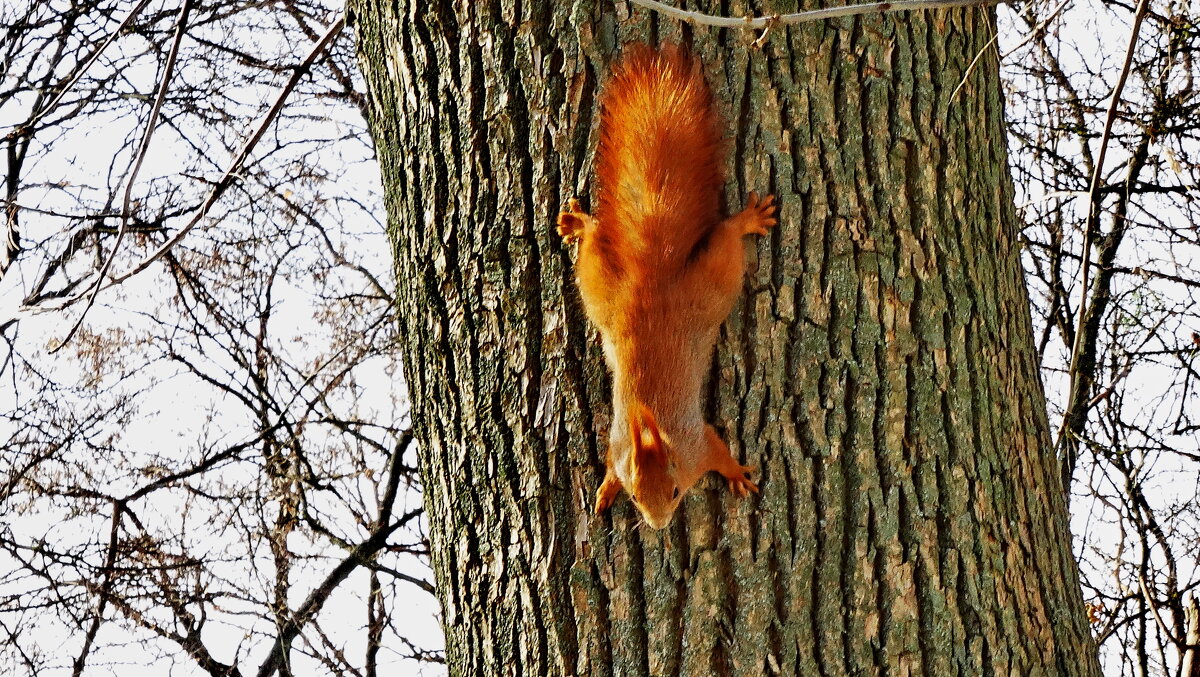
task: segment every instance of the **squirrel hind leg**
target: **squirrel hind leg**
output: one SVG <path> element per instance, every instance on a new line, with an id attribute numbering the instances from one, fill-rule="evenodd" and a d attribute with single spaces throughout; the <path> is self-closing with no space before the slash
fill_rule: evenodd
<path id="1" fill-rule="evenodd" d="M 712 426 L 708 425 L 706 429 L 706 435 L 708 446 L 708 455 L 706 460 L 707 470 L 714 470 L 726 478 L 730 489 L 734 494 L 740 497 L 747 497 L 751 493 L 759 493 L 759 487 L 750 479 L 751 473 L 755 471 L 755 466 L 743 466 L 734 459 L 728 447 Z"/>
<path id="2" fill-rule="evenodd" d="M 572 198 L 568 201 L 567 208 L 560 213 L 557 220 L 557 231 L 566 243 L 570 244 L 580 241 L 587 231 L 594 229 L 596 221 L 593 217 L 582 210 L 577 198 Z"/>

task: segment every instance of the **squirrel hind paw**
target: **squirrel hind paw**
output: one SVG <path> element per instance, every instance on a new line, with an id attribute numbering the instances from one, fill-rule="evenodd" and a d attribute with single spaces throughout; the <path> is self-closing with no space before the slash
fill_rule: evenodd
<path id="1" fill-rule="evenodd" d="M 576 198 L 571 198 L 568 202 L 566 209 L 559 214 L 557 221 L 557 231 L 566 243 L 572 244 L 582 239 L 584 233 L 593 221 L 592 217 L 581 210 L 580 204 Z"/>
<path id="2" fill-rule="evenodd" d="M 579 241 L 582 237 L 582 233 L 584 229 L 582 221 L 576 215 L 569 212 L 561 212 L 558 218 L 557 225 L 557 232 L 567 244 L 572 244 Z"/>

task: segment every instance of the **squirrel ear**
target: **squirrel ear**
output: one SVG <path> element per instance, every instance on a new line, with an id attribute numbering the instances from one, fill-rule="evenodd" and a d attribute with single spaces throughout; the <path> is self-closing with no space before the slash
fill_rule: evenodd
<path id="1" fill-rule="evenodd" d="M 657 462 L 661 464 L 666 458 L 666 454 L 659 428 L 653 415 L 646 406 L 640 403 L 631 408 L 630 416 L 631 432 L 631 439 L 634 451 L 633 458 L 635 466 L 643 466 Z"/>

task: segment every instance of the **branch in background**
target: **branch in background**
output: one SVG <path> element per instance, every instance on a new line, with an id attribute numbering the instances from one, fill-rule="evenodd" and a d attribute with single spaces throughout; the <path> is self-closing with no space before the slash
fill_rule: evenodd
<path id="1" fill-rule="evenodd" d="M 1049 23 L 1055 19 L 1065 8 L 1072 0 L 1061 0 L 1061 2 L 1053 9 L 1032 29 L 1027 34 L 1021 43 L 1010 49 L 1000 56 L 1002 60 L 1007 58 L 1036 38 L 1042 35 Z"/>
<path id="2" fill-rule="evenodd" d="M 271 651 L 257 673 L 259 677 L 268 677 L 278 671 L 286 659 L 286 652 L 305 625 L 319 612 L 334 590 L 357 568 L 367 562 L 386 545 L 387 538 L 393 533 L 421 514 L 421 508 L 408 512 L 398 520 L 390 524 L 380 526 L 370 537 L 355 548 L 326 576 L 325 580 L 312 591 L 298 610 L 293 615 L 292 620 L 283 628 L 273 644 Z"/>
<path id="3" fill-rule="evenodd" d="M 1200 647 L 1200 606 L 1194 594 L 1190 594 L 1185 602 L 1185 611 L 1187 630 L 1186 639 L 1186 647 L 1181 664 L 1180 677 L 1200 677 L 1200 662 L 1197 658 L 1197 651 Z"/>
<path id="4" fill-rule="evenodd" d="M 281 91 L 278 97 L 257 128 L 226 171 L 213 187 L 199 210 L 187 224 L 157 250 L 128 272 L 114 278 L 108 286 L 116 285 L 142 271 L 162 256 L 186 236 L 188 232 L 204 218 L 217 200 L 232 183 L 235 173 L 239 171 L 252 150 L 259 142 L 280 112 L 289 96 L 302 77 L 309 73 L 312 65 L 320 56 L 345 25 L 344 14 L 333 22 L 322 37 L 313 47 L 303 62 L 294 68 L 293 74 Z"/>
<path id="5" fill-rule="evenodd" d="M 216 202 L 232 184 L 236 174 L 242 167 L 250 153 L 262 138 L 282 109 L 288 97 L 303 77 L 345 25 L 344 15 L 334 21 L 302 62 L 293 68 L 293 73 L 255 131 L 243 146 L 222 176 L 213 186 L 204 201 L 188 222 L 160 247 L 126 272 L 117 275 L 107 282 L 102 279 L 97 280 L 98 290 L 104 290 L 115 286 L 143 271 L 173 248 L 205 217 Z M 87 295 L 86 291 L 68 297 L 53 305 L 33 307 L 21 306 L 19 313 L 39 313 L 60 310 L 79 301 Z"/>
<path id="6" fill-rule="evenodd" d="M 30 118 L 12 133 L 23 135 L 32 134 L 37 123 L 56 108 L 64 96 L 90 68 L 108 47 L 129 25 L 141 12 L 150 0 L 141 0 L 126 16 L 112 33 L 87 57 L 82 65 L 78 67 L 69 79 L 59 87 L 54 97 L 44 105 L 38 108 Z"/>
<path id="7" fill-rule="evenodd" d="M 95 638 L 102 623 L 110 597 L 114 576 L 121 521 L 121 516 L 124 506 L 120 501 L 113 501 L 110 525 L 110 530 L 105 561 L 102 569 L 103 577 L 98 593 L 99 601 L 94 615 L 85 635 L 83 646 L 73 665 L 73 677 L 78 677 L 82 675 Z"/>
<path id="8" fill-rule="evenodd" d="M 714 26 L 724 28 L 767 29 L 775 25 L 793 25 L 829 19 L 867 14 L 991 5 L 1004 3 L 1010 0 L 899 0 L 895 2 L 879 2 L 828 8 L 782 15 L 736 18 L 710 15 L 699 12 L 679 9 L 656 0 L 629 0 L 634 4 L 653 10 L 672 18 L 693 24 Z"/>
<path id="9" fill-rule="evenodd" d="M 403 468 L 402 459 L 404 453 L 413 442 L 413 433 L 411 429 L 405 431 L 393 450 L 389 463 L 389 474 L 383 497 L 380 504 L 378 517 L 368 538 L 356 547 L 329 573 L 324 581 L 311 592 L 305 601 L 279 633 L 267 658 L 258 671 L 258 677 L 268 677 L 278 671 L 287 659 L 287 652 L 302 629 L 320 610 L 332 592 L 359 566 L 369 566 L 377 553 L 384 548 L 390 535 L 417 517 L 424 511 L 420 508 L 412 510 L 393 522 L 391 518 Z"/>
<path id="10" fill-rule="evenodd" d="M 1061 476 L 1063 490 L 1069 497 L 1070 485 L 1078 455 L 1078 445 L 1066 441 L 1074 433 L 1072 422 L 1086 418 L 1086 404 L 1091 376 L 1080 372 L 1092 370 L 1091 360 L 1083 360 L 1085 327 L 1092 309 L 1088 302 L 1093 235 L 1099 224 L 1099 196 L 1106 152 L 1126 81 L 1130 71 L 1143 19 L 1148 8 L 1148 0 L 1140 0 L 1135 13 L 1125 59 L 1111 97 L 1098 152 L 1093 167 L 1093 173 L 1089 193 L 1089 211 L 1084 230 L 1081 269 L 1081 294 L 1075 338 L 1070 353 L 1068 400 L 1055 441 L 1055 451 L 1062 449 Z"/>
<path id="11" fill-rule="evenodd" d="M 18 214 L 19 209 L 16 204 L 18 179 L 18 168 L 22 161 L 24 153 L 14 153 L 18 137 L 25 137 L 26 141 L 34 133 L 38 122 L 57 107 L 62 98 L 90 68 L 111 43 L 121 34 L 149 2 L 149 0 L 141 0 L 127 15 L 121 23 L 84 61 L 74 72 L 68 80 L 59 86 L 53 98 L 47 103 L 35 106 L 29 118 L 23 123 L 15 127 L 7 136 L 10 145 L 8 187 L 8 198 L 6 202 L 6 223 L 3 247 L 3 255 L 0 259 L 0 279 L 2 279 L 20 252 L 20 236 Z"/>
<path id="12" fill-rule="evenodd" d="M 1142 597 L 1152 613 L 1154 619 L 1162 632 L 1172 643 L 1179 644 L 1179 640 L 1173 636 L 1162 617 L 1157 603 L 1151 594 L 1143 576 L 1138 576 L 1139 589 Z"/>
<path id="13" fill-rule="evenodd" d="M 192 0 L 184 0 L 179 10 L 175 32 L 167 57 L 159 88 L 156 94 L 143 136 L 138 148 L 124 191 L 119 226 L 112 249 L 100 268 L 86 305 L 74 324 L 60 343 L 49 351 L 52 355 L 67 344 L 82 324 L 88 312 L 93 305 L 99 293 L 101 285 L 115 258 L 127 231 L 130 215 L 132 190 L 149 148 L 174 71 L 180 46 L 187 27 L 187 22 L 192 6 Z"/>
<path id="14" fill-rule="evenodd" d="M 0 576 L 30 582 L 0 605 L 0 663 L 25 676 L 80 664 L 85 675 L 111 664 L 141 666 L 157 674 L 182 670 L 219 677 L 256 672 L 277 638 L 304 617 L 306 596 L 362 542 L 408 513 L 417 485 L 409 455 L 384 474 L 402 431 L 390 424 L 405 405 L 396 378 L 361 386 L 366 371 L 397 368 L 387 349 L 397 332 L 382 270 L 387 269 L 377 180 L 364 181 L 351 170 L 370 163 L 370 141 L 351 104 L 359 81 L 339 32 L 305 74 L 300 63 L 341 11 L 294 3 L 194 2 L 161 113 L 149 124 L 184 0 L 78 0 L 61 13 L 40 2 L 2 31 L 13 38 L 0 47 L 3 101 L 28 102 L 15 123 L 41 112 L 135 4 L 145 8 L 32 131 L 0 129 L 1 151 L 16 152 L 14 210 L 35 215 L 36 240 L 24 239 L 3 295 L 12 306 L 45 307 L 78 294 L 81 302 L 56 315 L 69 327 L 84 311 L 88 327 L 76 330 L 68 348 L 48 363 L 44 332 L 57 324 L 39 325 L 20 337 L 0 320 L 0 374 L 6 382 L 0 418 L 0 558 L 12 564 Z M 376 579 L 374 642 L 377 670 L 400 660 L 439 660 L 401 637 L 414 620 L 406 599 L 432 587 L 406 562 L 427 557 L 415 518 L 398 530 L 339 584 L 326 606 L 347 595 L 361 599 L 355 575 Z M 192 219 L 294 73 L 299 79 L 295 90 L 186 243 L 167 251 L 148 274 L 164 283 L 148 295 L 133 295 L 119 320 L 83 308 L 95 286 L 141 261 Z M 320 494 L 305 513 L 314 523 L 305 552 L 282 551 L 280 572 L 301 564 L 307 571 L 282 609 L 259 585 L 261 539 L 269 539 L 277 487 L 299 495 Z M 322 606 L 292 636 L 276 674 L 304 673 L 311 662 L 331 674 L 361 674 L 361 656 L 347 656 L 342 643 L 367 633 Z M 182 175 L 149 178 L 155 154 L 134 170 L 151 129 L 150 151 L 176 147 Z M 254 449 L 263 442 L 286 447 L 286 482 L 271 484 Z M 111 550 L 109 504 L 124 503 L 115 551 Z M 289 304 L 269 338 L 254 320 Z M 106 154 L 82 153 L 98 125 L 112 132 L 101 140 Z M 318 211 L 339 222 L 369 224 L 341 237 Z M 216 625 L 241 631 L 229 641 L 211 641 Z M 107 236 L 119 231 L 125 192 L 125 239 L 115 246 Z M 289 297 L 272 296 L 272 284 L 287 281 Z M 197 26 L 211 27 L 209 44 L 196 41 Z M 293 290 L 308 294 L 312 305 L 295 306 Z M 154 427 L 148 438 L 129 430 L 144 423 Z M 28 278 L 35 292 L 18 295 Z"/>

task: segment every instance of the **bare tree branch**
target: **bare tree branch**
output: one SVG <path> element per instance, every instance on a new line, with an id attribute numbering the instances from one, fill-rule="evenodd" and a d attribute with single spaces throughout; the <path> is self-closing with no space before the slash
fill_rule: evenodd
<path id="1" fill-rule="evenodd" d="M 187 20 L 191 10 L 192 0 L 183 0 L 179 12 L 175 33 L 168 53 L 159 88 L 157 92 L 123 193 L 119 227 L 112 248 L 97 274 L 86 304 L 76 321 L 58 345 L 50 349 L 51 353 L 56 352 L 66 345 L 82 324 L 88 312 L 95 302 L 102 283 L 120 248 L 129 224 L 132 191 L 154 134 L 157 127 L 160 112 L 170 86 L 181 42 L 187 27 Z"/>
<path id="2" fill-rule="evenodd" d="M 1142 23 L 1148 4 L 1148 0 L 1139 0 L 1132 25 L 1125 59 L 1112 92 L 1093 172 L 1089 195 L 1089 210 L 1083 233 L 1082 262 L 1080 277 L 1081 298 L 1078 310 L 1077 329 L 1071 351 L 1071 360 L 1068 372 L 1070 380 L 1068 390 L 1070 399 L 1056 437 L 1056 448 L 1063 450 L 1062 473 L 1064 491 L 1069 493 L 1070 477 L 1073 473 L 1077 458 L 1076 445 L 1064 445 L 1067 435 L 1071 433 L 1071 417 L 1079 417 L 1079 410 L 1088 398 L 1081 385 L 1090 382 L 1090 377 L 1081 377 L 1080 369 L 1090 369 L 1089 365 L 1082 364 L 1085 334 L 1082 330 L 1088 319 L 1088 301 L 1093 236 L 1099 226 L 1099 195 L 1105 158 L 1113 125 L 1116 119 L 1126 81 L 1130 71 Z"/>
<path id="3" fill-rule="evenodd" d="M 222 176 L 213 186 L 205 199 L 189 221 L 161 246 L 127 271 L 114 276 L 106 283 L 102 278 L 97 280 L 97 291 L 114 287 L 143 271 L 164 255 L 184 238 L 206 215 L 223 193 L 231 186 L 236 175 L 251 152 L 262 138 L 282 109 L 288 97 L 302 77 L 308 73 L 312 65 L 344 26 L 344 16 L 335 20 L 301 63 L 294 67 L 293 73 L 256 129 L 243 145 Z M 59 310 L 75 303 L 85 296 L 87 292 L 75 294 L 52 304 L 47 304 L 37 307 L 22 306 L 20 313 L 40 313 Z"/>
<path id="4" fill-rule="evenodd" d="M 878 2 L 827 8 L 796 13 L 757 17 L 732 18 L 706 14 L 699 12 L 679 9 L 656 0 L 629 0 L 633 3 L 687 23 L 725 28 L 764 29 L 774 25 L 791 25 L 866 14 L 953 8 L 972 6 L 983 6 L 1011 1 L 1007 0 L 898 0 L 894 2 Z"/>

